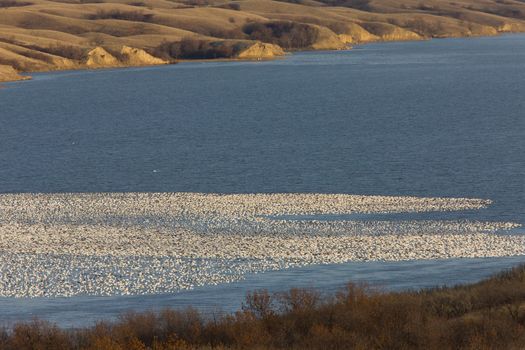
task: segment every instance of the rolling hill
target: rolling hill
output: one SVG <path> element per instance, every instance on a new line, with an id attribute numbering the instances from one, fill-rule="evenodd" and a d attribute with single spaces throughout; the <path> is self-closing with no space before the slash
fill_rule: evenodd
<path id="1" fill-rule="evenodd" d="M 502 33 L 525 31 L 525 1 L 519 0 L 276 0 L 95 0 L 0 0 L 0 80 L 13 80 L 17 78 L 16 72 L 29 72 L 70 69 L 167 64 L 182 59 L 262 59 L 283 55 L 285 51 L 302 50 L 330 50 L 343 49 L 353 44 L 377 41 L 418 40 L 433 38 L 496 35 Z"/>

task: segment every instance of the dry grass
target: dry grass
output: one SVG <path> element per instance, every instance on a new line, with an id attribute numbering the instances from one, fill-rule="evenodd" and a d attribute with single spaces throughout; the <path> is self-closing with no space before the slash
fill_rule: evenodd
<path id="1" fill-rule="evenodd" d="M 0 349 L 95 349 L 99 350 L 130 349 L 383 349 L 521 349 L 525 346 L 525 266 L 520 266 L 476 284 L 445 288 L 430 289 L 417 292 L 383 293 L 363 286 L 350 283 L 336 295 L 323 298 L 316 290 L 292 289 L 288 292 L 271 294 L 264 290 L 249 293 L 241 310 L 232 315 L 205 317 L 191 308 L 183 311 L 167 310 L 157 313 L 131 313 L 124 315 L 115 323 L 102 322 L 90 328 L 78 330 L 62 330 L 48 323 L 38 321 L 16 325 L 13 329 L 0 332 Z"/>
<path id="2" fill-rule="evenodd" d="M 257 40 L 280 44 L 288 49 L 340 49 L 346 44 L 382 40 L 410 40 L 434 37 L 451 37 L 485 35 L 493 35 L 503 32 L 525 31 L 525 2 L 515 0 L 466 0 L 459 2 L 447 2 L 435 0 L 261 0 L 146 0 L 139 2 L 120 0 L 0 0 L 0 61 L 11 65 L 22 71 L 36 71 L 71 68 L 72 63 L 49 58 L 47 47 L 74 47 L 86 52 L 97 46 L 118 50 L 125 45 L 150 51 L 166 42 L 179 42 L 183 39 L 194 39 L 197 43 L 227 40 L 242 42 Z M 1 43 L 6 37 L 15 40 L 31 50 L 47 54 L 29 53 L 20 54 L 15 47 Z M 71 59 L 71 50 L 64 50 L 65 56 L 56 51 L 55 56 Z M 83 67 L 83 61 L 76 58 L 74 64 L 79 68 Z M 218 55 L 209 55 L 209 58 L 224 58 L 222 52 Z M 287 29 L 282 23 L 290 23 Z M 194 55 L 199 58 L 206 55 Z"/>
<path id="3" fill-rule="evenodd" d="M 0 0 L 0 8 L 20 7 L 22 7 L 32 5 L 32 3 L 28 2 L 19 1 L 11 0 Z"/>

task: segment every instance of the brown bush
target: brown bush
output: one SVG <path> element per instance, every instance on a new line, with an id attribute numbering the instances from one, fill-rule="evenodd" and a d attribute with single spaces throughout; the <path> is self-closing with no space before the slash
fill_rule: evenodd
<path id="1" fill-rule="evenodd" d="M 222 5 L 216 6 L 220 8 L 228 9 L 236 11 L 240 11 L 241 9 L 241 5 L 239 3 L 235 3 L 231 2 L 233 3 L 220 4 Z"/>
<path id="2" fill-rule="evenodd" d="M 73 347 L 67 332 L 59 329 L 55 326 L 43 321 L 35 321 L 31 323 L 15 325 L 10 333 L 6 333 L 4 336 L 3 342 L 0 346 L 1 349 L 10 350 L 24 350 L 37 349 L 56 350 L 69 349 Z"/>
<path id="3" fill-rule="evenodd" d="M 131 11 L 109 10 L 98 10 L 95 14 L 91 14 L 86 17 L 91 20 L 106 19 L 112 19 L 129 21 L 140 22 L 151 22 L 154 15 L 141 12 L 142 11 Z"/>
<path id="4" fill-rule="evenodd" d="M 246 36 L 240 28 L 229 29 L 219 28 L 211 28 L 209 29 L 200 33 L 203 34 L 214 37 L 218 38 L 231 39 L 244 39 Z"/>
<path id="5" fill-rule="evenodd" d="M 42 60 L 49 61 L 51 58 L 41 53 L 45 53 L 75 60 L 82 60 L 85 56 L 85 50 L 79 47 L 68 45 L 62 45 L 58 44 L 47 46 L 42 46 L 31 44 L 27 44 L 23 42 L 18 41 L 13 38 L 0 38 L 0 42 L 4 42 L 12 44 L 36 51 L 32 53 L 24 53 L 25 56 Z"/>
<path id="6" fill-rule="evenodd" d="M 85 50 L 79 47 L 68 45 L 61 45 L 58 44 L 45 47 L 33 45 L 26 45 L 26 47 L 35 50 L 62 57 L 70 59 L 79 61 L 84 59 L 86 54 Z"/>
<path id="7" fill-rule="evenodd" d="M 0 0 L 0 8 L 20 7 L 28 6 L 33 4 L 34 3 L 21 1 L 11 0 Z"/>
<path id="8" fill-rule="evenodd" d="M 283 2 L 297 4 L 304 4 L 304 0 L 276 0 L 274 1 Z"/>
<path id="9" fill-rule="evenodd" d="M 201 6 L 209 6 L 211 5 L 209 0 L 186 0 L 182 2 L 184 3 L 183 4 L 190 6 L 198 7 Z"/>
<path id="10" fill-rule="evenodd" d="M 226 41 L 211 41 L 188 38 L 183 38 L 183 40 L 176 42 L 165 42 L 150 51 L 152 55 L 168 60 L 185 59 L 209 59 L 232 58 L 240 51 L 241 47 L 237 44 Z"/>
<path id="11" fill-rule="evenodd" d="M 244 33 L 248 35 L 250 39 L 264 42 L 277 44 L 286 49 L 302 49 L 307 48 L 316 42 L 319 34 L 318 30 L 314 27 L 310 25 L 302 23 L 283 21 L 282 21 L 260 23 L 256 22 L 246 24 L 243 28 Z"/>
<path id="12" fill-rule="evenodd" d="M 332 297 L 321 297 L 318 291 L 310 289 L 295 289 L 282 293 L 270 293 L 264 290 L 249 293 L 241 310 L 234 314 L 205 317 L 193 309 L 179 311 L 167 310 L 157 313 L 150 312 L 125 314 L 115 323 L 102 322 L 90 328 L 66 331 L 44 322 L 37 322 L 16 325 L 13 329 L 0 331 L 0 349 L 84 349 L 88 350 L 143 349 L 356 349 L 519 349 L 525 348 L 525 267 L 521 266 L 476 284 L 446 288 L 436 288 L 413 292 L 384 293 L 365 286 L 351 283 Z"/>
<path id="13" fill-rule="evenodd" d="M 343 7 L 353 8 L 365 11 L 370 11 L 373 9 L 370 5 L 371 0 L 317 0 L 322 3 L 323 3 L 328 6 L 332 6 Z"/>

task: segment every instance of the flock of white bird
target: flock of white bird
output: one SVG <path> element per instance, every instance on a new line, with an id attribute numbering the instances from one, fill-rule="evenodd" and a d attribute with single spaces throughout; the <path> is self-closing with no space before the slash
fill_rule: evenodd
<path id="1" fill-rule="evenodd" d="M 98 193 L 94 194 L 0 194 L 0 297 L 46 297 L 88 295 L 128 295 L 169 293 L 197 286 L 231 282 L 242 278 L 247 274 L 313 264 L 340 263 L 355 261 L 381 260 L 388 261 L 525 255 L 525 236 L 506 232 L 519 226 L 515 223 L 460 220 L 400 220 L 352 219 L 354 214 L 415 213 L 482 209 L 490 205 L 490 201 L 478 199 L 365 196 L 334 194 L 237 194 L 233 195 L 186 193 Z"/>

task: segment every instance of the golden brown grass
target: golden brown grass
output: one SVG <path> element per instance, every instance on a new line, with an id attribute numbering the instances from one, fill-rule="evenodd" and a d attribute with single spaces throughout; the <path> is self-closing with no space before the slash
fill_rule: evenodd
<path id="1" fill-rule="evenodd" d="M 516 0 L 464 0 L 453 2 L 438 0 L 278 0 L 144 0 L 139 2 L 128 0 L 0 0 L 0 64 L 9 65 L 20 71 L 36 71 L 60 69 L 86 68 L 84 58 L 87 52 L 98 46 L 114 52 L 120 51 L 123 45 L 146 50 L 151 53 L 162 44 L 180 42 L 184 39 L 212 43 L 219 40 L 224 46 L 218 58 L 225 52 L 236 52 L 231 47 L 242 44 L 246 46 L 256 40 L 280 44 L 287 49 L 341 49 L 346 44 L 383 40 L 417 40 L 426 38 L 492 35 L 503 32 L 517 32 L 525 30 L 525 2 Z M 202 54 L 182 54 L 202 58 Z"/>
<path id="2" fill-rule="evenodd" d="M 48 323 L 37 321 L 27 324 L 17 324 L 13 329 L 0 332 L 0 348 L 5 350 L 18 349 L 89 349 L 106 350 L 129 349 L 506 349 L 525 349 L 525 264 L 478 283 L 448 288 L 438 288 L 411 292 L 385 293 L 351 283 L 335 295 L 323 298 L 317 290 L 292 289 L 287 292 L 271 294 L 264 290 L 249 293 L 241 310 L 234 314 L 205 317 L 191 308 L 183 311 L 167 310 L 160 312 L 131 313 L 124 315 L 115 323 L 101 322 L 90 328 L 75 330 L 62 330 Z"/>

